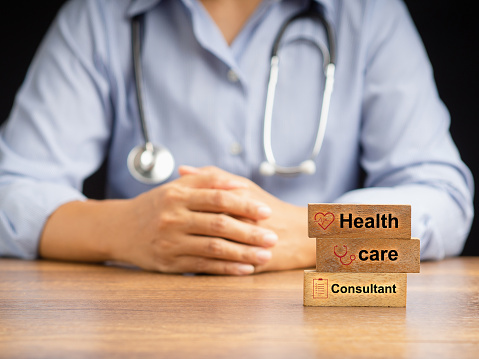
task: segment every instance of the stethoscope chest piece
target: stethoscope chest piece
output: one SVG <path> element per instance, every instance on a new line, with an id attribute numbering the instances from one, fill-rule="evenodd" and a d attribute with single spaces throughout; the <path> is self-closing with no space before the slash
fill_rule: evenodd
<path id="1" fill-rule="evenodd" d="M 164 147 L 158 146 L 154 146 L 150 143 L 145 144 L 147 145 L 134 147 L 129 153 L 127 161 L 128 168 L 132 176 L 139 181 L 146 184 L 158 184 L 168 179 L 173 173 L 175 165 L 174 159 L 170 151 Z"/>

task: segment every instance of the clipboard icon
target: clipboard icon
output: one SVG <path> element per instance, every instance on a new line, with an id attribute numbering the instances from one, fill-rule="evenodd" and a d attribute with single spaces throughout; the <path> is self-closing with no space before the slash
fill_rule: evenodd
<path id="1" fill-rule="evenodd" d="M 316 299 L 327 299 L 328 297 L 328 279 L 319 278 L 317 279 L 313 279 L 313 298 Z"/>

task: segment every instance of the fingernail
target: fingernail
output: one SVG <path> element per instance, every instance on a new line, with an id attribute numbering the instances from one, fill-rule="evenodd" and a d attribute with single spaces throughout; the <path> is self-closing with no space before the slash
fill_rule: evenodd
<path id="1" fill-rule="evenodd" d="M 272 255 L 273 254 L 269 251 L 265 250 L 259 250 L 256 252 L 256 256 L 258 260 L 259 261 L 263 263 L 266 262 L 271 259 Z"/>
<path id="2" fill-rule="evenodd" d="M 270 208 L 266 206 L 262 205 L 264 206 L 259 206 L 257 209 L 257 213 L 260 217 L 265 218 L 266 218 L 270 216 L 272 212 Z"/>
<path id="3" fill-rule="evenodd" d="M 273 232 L 269 232 L 265 234 L 264 234 L 262 238 L 265 245 L 269 245 L 270 246 L 275 245 L 278 240 L 278 236 Z"/>
<path id="4" fill-rule="evenodd" d="M 255 270 L 253 265 L 243 264 L 239 264 L 237 267 L 239 274 L 246 275 L 246 274 L 250 274 L 254 273 L 254 269 Z"/>

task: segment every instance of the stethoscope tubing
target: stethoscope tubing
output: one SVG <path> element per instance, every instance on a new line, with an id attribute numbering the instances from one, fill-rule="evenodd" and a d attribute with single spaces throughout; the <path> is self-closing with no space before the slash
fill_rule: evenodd
<path id="1" fill-rule="evenodd" d="M 141 43 L 140 39 L 141 35 L 140 33 L 141 29 L 140 23 L 141 19 L 141 15 L 138 15 L 134 17 L 133 16 L 131 29 L 132 33 L 132 54 L 134 73 L 133 71 L 136 89 L 136 97 L 140 120 L 142 134 L 145 142 L 145 149 L 152 145 L 150 139 L 148 128 L 145 117 L 144 99 L 142 82 L 143 76 L 142 71 L 142 67 L 140 62 L 141 56 Z"/>
<path id="2" fill-rule="evenodd" d="M 323 143 L 330 109 L 331 98 L 334 86 L 336 53 L 334 33 L 330 24 L 319 11 L 315 11 L 311 4 L 310 8 L 288 19 L 281 27 L 275 38 L 271 51 L 270 70 L 268 83 L 264 116 L 263 141 L 266 160 L 260 167 L 266 169 L 262 174 L 267 175 L 275 174 L 286 175 L 296 175 L 302 173 L 314 173 L 316 169 L 314 161 L 319 154 Z M 272 148 L 272 121 L 275 96 L 279 73 L 279 65 L 280 59 L 278 54 L 281 40 L 286 30 L 291 23 L 297 20 L 305 17 L 314 18 L 320 21 L 325 27 L 328 43 L 328 48 L 312 42 L 319 50 L 323 56 L 323 63 L 325 79 L 323 95 L 318 127 L 314 145 L 310 157 L 297 166 L 281 166 L 277 164 Z"/>
<path id="3" fill-rule="evenodd" d="M 281 27 L 275 38 L 271 51 L 270 68 L 264 116 L 263 142 L 266 161 L 261 164 L 260 171 L 263 175 L 297 175 L 302 173 L 313 174 L 316 170 L 315 160 L 319 154 L 323 143 L 330 107 L 331 97 L 334 85 L 336 53 L 334 33 L 331 25 L 320 12 L 314 8 L 314 4 L 312 2 L 308 9 L 289 18 Z M 313 149 L 309 158 L 297 166 L 281 166 L 277 164 L 272 148 L 272 120 L 276 87 L 278 80 L 280 59 L 278 55 L 281 40 L 287 28 L 292 22 L 305 17 L 317 19 L 322 23 L 326 31 L 328 42 L 327 48 L 313 41 L 322 54 L 325 79 L 319 122 Z M 158 184 L 170 177 L 174 169 L 174 159 L 169 150 L 161 146 L 154 146 L 150 139 L 148 128 L 146 121 L 142 81 L 141 50 L 141 20 L 143 15 L 137 15 L 131 19 L 132 52 L 134 81 L 136 88 L 136 99 L 140 120 L 141 132 L 144 142 L 143 146 L 136 146 L 130 151 L 127 161 L 128 168 L 133 177 L 139 181 L 148 184 Z"/>
<path id="4" fill-rule="evenodd" d="M 133 17 L 131 25 L 132 49 L 132 54 L 134 73 L 133 71 L 136 89 L 136 97 L 140 121 L 141 128 L 144 144 L 139 146 L 135 146 L 129 153 L 127 159 L 127 166 L 132 176 L 140 182 L 152 185 L 161 183 L 171 177 L 175 167 L 175 161 L 170 151 L 166 148 L 162 146 L 155 146 L 150 140 L 148 128 L 146 121 L 142 81 L 141 50 L 141 15 Z"/>

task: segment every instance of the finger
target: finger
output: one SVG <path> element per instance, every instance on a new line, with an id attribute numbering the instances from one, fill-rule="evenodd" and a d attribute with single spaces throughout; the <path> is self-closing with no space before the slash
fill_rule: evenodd
<path id="1" fill-rule="evenodd" d="M 202 257 L 187 256 L 177 257 L 176 267 L 178 268 L 177 272 L 186 273 L 201 273 L 223 275 L 238 275 L 236 276 L 246 275 L 254 273 L 254 266 L 250 264 L 240 263 Z"/>
<path id="2" fill-rule="evenodd" d="M 180 165 L 178 169 L 179 173 L 181 176 L 189 174 L 198 174 L 202 171 L 201 170 L 195 167 L 184 165 Z"/>
<path id="3" fill-rule="evenodd" d="M 205 174 L 226 175 L 230 177 L 240 177 L 229 172 L 223 170 L 215 166 L 197 167 L 190 166 L 186 165 L 182 165 L 178 167 L 180 168 L 179 169 L 180 175 L 182 171 L 185 174 L 196 174 L 201 173 Z"/>
<path id="4" fill-rule="evenodd" d="M 193 211 L 198 211 L 220 213 L 226 213 L 255 220 L 265 219 L 271 216 L 272 211 L 270 207 L 263 203 L 252 199 L 243 197 L 235 193 L 223 190 L 215 189 L 191 189 L 189 193 L 188 199 L 186 204 L 187 208 Z"/>
<path id="5" fill-rule="evenodd" d="M 198 176 L 188 176 L 191 181 L 190 186 L 201 188 L 232 189 L 248 188 L 248 181 L 238 176 L 235 176 L 223 171 L 221 172 L 197 168 L 190 166 L 183 165 L 179 167 L 179 172 L 180 176 L 196 175 Z"/>
<path id="6" fill-rule="evenodd" d="M 245 244 L 261 247 L 271 247 L 275 245 L 278 240 L 278 236 L 273 231 L 261 228 L 256 225 L 236 219 L 224 214 L 201 213 L 197 212 L 191 212 L 188 223 L 191 227 L 184 229 L 191 234 L 197 234 L 212 237 L 217 237 L 224 238 Z"/>
<path id="7" fill-rule="evenodd" d="M 194 256 L 231 261 L 255 265 L 264 264 L 268 262 L 272 257 L 271 251 L 264 248 L 241 244 L 221 238 L 198 236 L 191 236 L 191 240 L 188 240 L 188 246 L 184 248 L 187 254 Z"/>

